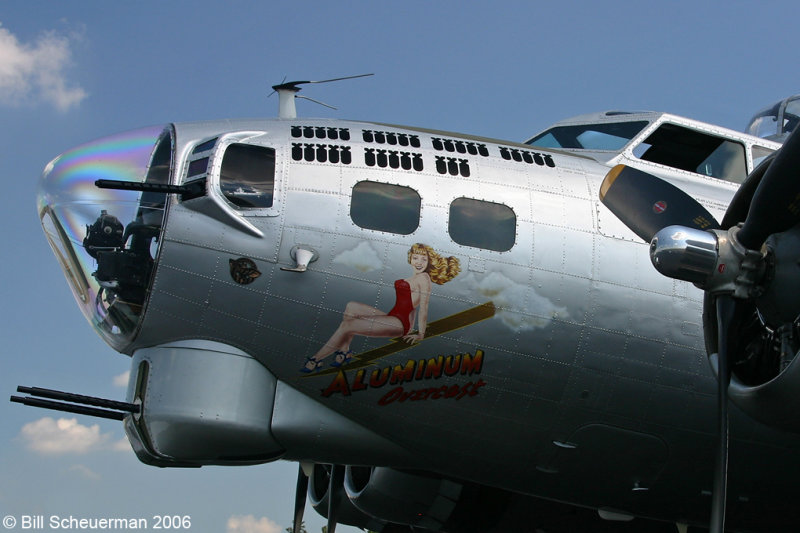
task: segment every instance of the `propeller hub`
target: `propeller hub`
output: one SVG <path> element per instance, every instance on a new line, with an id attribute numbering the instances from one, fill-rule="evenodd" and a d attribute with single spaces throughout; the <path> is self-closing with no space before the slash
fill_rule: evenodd
<path id="1" fill-rule="evenodd" d="M 746 299 L 760 296 L 763 292 L 762 283 L 765 268 L 764 255 L 759 251 L 746 249 L 739 241 L 737 237 L 740 227 L 733 227 L 727 231 L 719 230 L 706 231 L 684 226 L 673 225 L 660 230 L 651 241 L 650 250 L 651 261 L 656 269 L 665 276 L 694 283 L 698 287 L 714 294 L 728 294 L 740 299 Z"/>
<path id="2" fill-rule="evenodd" d="M 660 230 L 653 238 L 650 245 L 650 254 L 651 262 L 658 271 L 665 276 L 694 283 L 703 284 L 716 270 L 718 261 L 717 244 L 717 238 L 713 233 L 699 229 L 673 225 Z"/>

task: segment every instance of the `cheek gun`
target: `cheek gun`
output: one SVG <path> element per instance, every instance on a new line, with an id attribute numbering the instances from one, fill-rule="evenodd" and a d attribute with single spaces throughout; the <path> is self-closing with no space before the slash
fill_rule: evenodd
<path id="1" fill-rule="evenodd" d="M 18 386 L 16 392 L 32 395 L 27 397 L 11 396 L 10 400 L 16 403 L 66 412 L 86 415 L 115 420 L 123 420 L 126 415 L 140 413 L 140 406 L 136 404 L 111 400 L 42 388 Z"/>

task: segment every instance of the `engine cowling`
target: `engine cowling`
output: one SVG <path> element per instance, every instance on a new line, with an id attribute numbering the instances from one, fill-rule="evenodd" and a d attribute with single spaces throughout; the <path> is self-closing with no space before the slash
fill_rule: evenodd
<path id="1" fill-rule="evenodd" d="M 770 236 L 766 243 L 766 269 L 760 295 L 752 301 L 738 304 L 743 308 L 744 319 L 736 334 L 737 340 L 732 359 L 732 373 L 729 394 L 729 400 L 753 418 L 772 427 L 800 433 L 800 421 L 796 414 L 800 408 L 800 364 L 797 355 L 800 348 L 800 303 L 796 296 L 800 290 L 800 265 L 796 259 L 800 246 L 800 226 L 796 226 L 788 231 Z M 717 374 L 717 320 L 714 296 L 707 294 L 704 303 L 704 328 L 711 367 Z"/>
<path id="2" fill-rule="evenodd" d="M 332 465 L 314 464 L 308 487 L 308 500 L 317 513 L 327 518 L 330 495 L 330 478 Z M 366 530 L 380 533 L 386 527 L 386 521 L 374 517 L 364 513 L 353 504 L 343 491 L 339 491 L 340 498 L 337 522 Z"/>
<path id="3" fill-rule="evenodd" d="M 414 474 L 383 467 L 359 467 L 350 466 L 346 468 L 344 485 L 347 496 L 355 507 L 368 515 L 375 516 L 388 522 L 436 531 L 442 530 L 452 515 L 461 496 L 463 485 L 445 479 Z"/>

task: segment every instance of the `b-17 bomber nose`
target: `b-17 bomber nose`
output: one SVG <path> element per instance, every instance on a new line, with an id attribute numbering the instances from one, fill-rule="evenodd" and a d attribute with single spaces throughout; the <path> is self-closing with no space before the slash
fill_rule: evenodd
<path id="1" fill-rule="evenodd" d="M 164 128 L 159 126 L 136 130 L 100 139 L 67 151 L 48 164 L 40 179 L 37 196 L 38 214 L 49 242 L 63 270 L 78 304 L 86 318 L 102 338 L 116 349 L 121 349 L 132 340 L 144 310 L 163 222 L 165 194 L 100 188 L 95 185 L 96 180 L 116 180 L 135 183 L 168 183 L 172 159 L 173 139 L 171 127 Z"/>

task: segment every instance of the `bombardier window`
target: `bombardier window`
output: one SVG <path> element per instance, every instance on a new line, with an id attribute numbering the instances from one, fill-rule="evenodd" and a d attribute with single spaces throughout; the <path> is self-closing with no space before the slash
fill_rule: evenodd
<path id="1" fill-rule="evenodd" d="M 620 150 L 647 125 L 648 121 L 633 121 L 631 122 L 588 124 L 584 124 L 573 126 L 557 126 L 546 131 L 526 143 L 530 145 L 548 148 L 580 149 L 595 150 Z"/>
<path id="2" fill-rule="evenodd" d="M 483 201 L 462 197 L 453 201 L 450 206 L 448 230 L 451 237 L 456 243 L 467 246 L 503 252 L 512 248 L 515 242 L 516 234 L 516 216 L 511 208 L 503 204 Z"/>
<path id="3" fill-rule="evenodd" d="M 736 142 L 673 124 L 665 123 L 657 129 L 642 143 L 634 149 L 634 155 L 643 160 L 720 179 L 741 183 L 747 175 L 747 171 L 744 146 Z"/>
<path id="4" fill-rule="evenodd" d="M 222 192 L 229 201 L 237 206 L 245 208 L 265 208 L 272 207 L 275 181 L 275 149 L 254 145 L 236 143 L 229 145 L 226 149 L 221 163 L 220 184 Z"/>
<path id="5" fill-rule="evenodd" d="M 350 215 L 354 223 L 360 227 L 368 229 L 406 235 L 414 232 L 419 225 L 420 218 L 421 198 L 415 190 L 408 187 L 369 181 L 363 181 L 358 183 L 353 187 L 350 211 Z"/>

